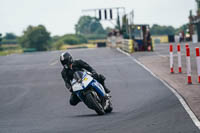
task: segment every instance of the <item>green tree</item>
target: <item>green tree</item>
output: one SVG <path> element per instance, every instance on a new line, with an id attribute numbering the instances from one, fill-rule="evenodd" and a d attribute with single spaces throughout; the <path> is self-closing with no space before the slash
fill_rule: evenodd
<path id="1" fill-rule="evenodd" d="M 2 38 L 2 34 L 0 32 L 0 43 L 1 45 Z"/>
<path id="2" fill-rule="evenodd" d="M 2 40 L 2 34 L 0 32 L 0 48 L 1 50 Z"/>
<path id="3" fill-rule="evenodd" d="M 151 27 L 150 31 L 152 35 L 174 35 L 176 30 L 174 27 L 170 26 L 162 26 L 155 24 Z"/>
<path id="4" fill-rule="evenodd" d="M 87 40 L 84 36 L 80 35 L 71 34 L 67 34 L 65 35 L 60 39 L 66 44 L 74 45 L 77 44 L 87 43 Z"/>
<path id="5" fill-rule="evenodd" d="M 52 43 L 56 42 L 61 39 L 61 37 L 57 35 L 52 37 L 51 38 Z"/>
<path id="6" fill-rule="evenodd" d="M 50 43 L 51 37 L 50 39 L 50 34 L 43 25 L 39 25 L 37 26 L 28 26 L 28 27 L 24 32 L 23 36 L 21 38 L 20 36 L 19 43 L 20 43 L 22 47 L 27 48 L 36 48 L 36 50 L 41 51 L 47 50 L 49 48 L 50 44 L 49 41 Z"/>
<path id="7" fill-rule="evenodd" d="M 53 44 L 53 49 L 58 50 L 62 49 L 61 48 L 64 44 L 65 43 L 61 40 L 58 41 Z"/>
<path id="8" fill-rule="evenodd" d="M 94 17 L 87 16 L 84 16 L 80 17 L 80 18 L 78 22 L 75 26 L 76 33 L 79 34 L 105 34 L 105 31 L 102 26 L 99 20 Z"/>
<path id="9" fill-rule="evenodd" d="M 6 33 L 6 36 L 5 34 L 4 39 L 8 40 L 12 40 L 17 38 L 17 36 L 13 33 Z"/>
<path id="10" fill-rule="evenodd" d="M 179 32 L 183 32 L 186 33 L 188 28 L 188 24 L 185 24 L 180 27 L 176 29 L 176 34 L 181 33 Z"/>

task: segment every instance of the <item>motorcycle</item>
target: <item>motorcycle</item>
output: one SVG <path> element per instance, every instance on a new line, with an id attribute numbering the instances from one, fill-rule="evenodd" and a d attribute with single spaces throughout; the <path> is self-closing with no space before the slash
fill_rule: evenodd
<path id="1" fill-rule="evenodd" d="M 92 77 L 91 73 L 90 73 L 86 71 L 76 71 L 73 76 L 73 80 L 71 81 L 72 89 L 73 91 L 82 102 L 89 108 L 95 111 L 99 115 L 103 115 L 106 113 L 110 113 L 113 109 L 111 101 L 111 96 L 105 93 L 105 91 L 102 85 L 96 80 Z"/>

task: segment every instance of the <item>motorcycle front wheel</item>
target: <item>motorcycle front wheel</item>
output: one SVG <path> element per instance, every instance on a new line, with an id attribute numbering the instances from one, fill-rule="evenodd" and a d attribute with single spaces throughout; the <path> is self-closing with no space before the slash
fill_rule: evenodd
<path id="1" fill-rule="evenodd" d="M 109 99 L 109 104 L 107 108 L 108 109 L 105 109 L 106 114 L 107 113 L 111 113 L 113 109 L 111 101 Z"/>
<path id="2" fill-rule="evenodd" d="M 95 110 L 98 115 L 104 115 L 105 113 L 105 112 L 98 98 L 98 97 L 97 93 L 95 96 L 95 94 L 92 94 L 97 92 L 93 92 L 93 93 L 88 93 L 86 96 L 86 103 L 90 105 L 87 106 Z"/>

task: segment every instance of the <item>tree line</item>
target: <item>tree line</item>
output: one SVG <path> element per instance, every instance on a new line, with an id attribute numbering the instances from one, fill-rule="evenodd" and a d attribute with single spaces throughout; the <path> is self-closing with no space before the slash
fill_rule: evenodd
<path id="1" fill-rule="evenodd" d="M 178 28 L 174 28 L 173 26 L 161 26 L 157 24 L 154 24 L 150 29 L 151 34 L 154 35 L 174 35 L 179 33 L 182 32 L 186 33 L 188 28 L 187 24 L 185 24 Z"/>
<path id="2" fill-rule="evenodd" d="M 51 36 L 49 31 L 48 31 L 44 25 L 32 26 L 28 26 L 26 30 L 24 31 L 22 36 L 17 36 L 13 33 L 6 33 L 5 37 L 0 35 L 0 44 L 20 44 L 22 48 L 34 48 L 38 51 L 43 51 L 51 49 L 59 49 L 64 44 L 74 45 L 79 44 L 87 43 L 89 39 L 90 40 L 100 39 L 104 39 L 106 38 L 108 34 L 112 29 L 108 27 L 108 28 L 104 29 L 100 22 L 100 20 L 94 17 L 87 16 L 83 16 L 81 17 L 80 17 L 76 25 L 75 26 L 75 34 L 66 34 L 62 36 Z M 185 31 L 186 33 L 187 25 L 184 25 L 177 29 L 171 26 L 163 26 L 155 24 L 151 27 L 150 26 L 150 31 L 152 35 L 173 35 L 179 33 L 177 32 Z"/>

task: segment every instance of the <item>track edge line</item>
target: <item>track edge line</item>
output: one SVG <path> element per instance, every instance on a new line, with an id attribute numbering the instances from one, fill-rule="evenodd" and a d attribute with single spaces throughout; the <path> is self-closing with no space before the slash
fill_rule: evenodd
<path id="1" fill-rule="evenodd" d="M 179 93 L 166 82 L 157 76 L 148 68 L 143 64 L 136 59 L 132 57 L 131 56 L 130 54 L 125 52 L 118 48 L 117 49 L 118 51 L 126 55 L 131 58 L 131 60 L 135 62 L 139 65 L 141 66 L 146 70 L 153 76 L 157 79 L 161 81 L 164 85 L 170 89 L 173 94 L 174 92 L 174 94 L 178 99 L 179 101 L 182 105 L 186 111 L 189 115 L 193 122 L 197 127 L 200 131 L 200 122 L 194 113 L 190 108 L 186 102 Z"/>

